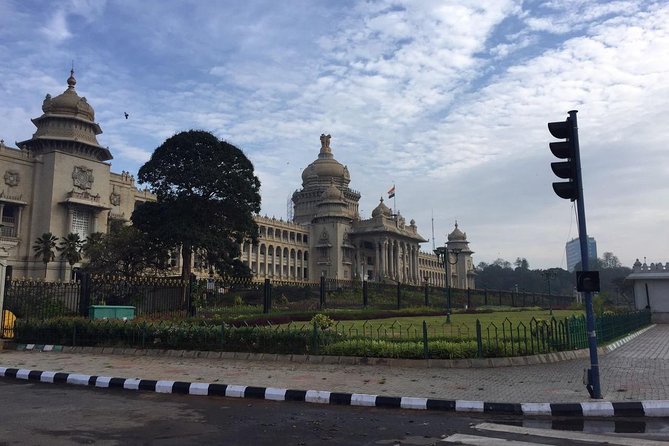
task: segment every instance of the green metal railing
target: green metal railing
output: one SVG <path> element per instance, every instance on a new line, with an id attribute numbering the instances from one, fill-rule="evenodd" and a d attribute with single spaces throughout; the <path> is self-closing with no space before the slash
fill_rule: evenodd
<path id="1" fill-rule="evenodd" d="M 206 322 L 162 322 L 103 320 L 93 321 L 82 318 L 59 318 L 48 320 L 18 320 L 15 329 L 17 342 L 22 343 L 196 350 L 237 351 L 261 353 L 310 354 L 402 358 L 426 358 L 441 359 L 507 357 L 530 355 L 587 348 L 585 317 L 531 319 L 529 323 L 505 319 L 500 323 L 482 323 L 477 319 L 474 326 L 462 324 L 411 323 L 367 321 L 359 324 L 326 320 L 283 325 L 235 326 Z M 622 314 L 604 314 L 597 319 L 597 332 L 600 345 L 621 337 L 650 324 L 650 313 L 645 311 Z"/>

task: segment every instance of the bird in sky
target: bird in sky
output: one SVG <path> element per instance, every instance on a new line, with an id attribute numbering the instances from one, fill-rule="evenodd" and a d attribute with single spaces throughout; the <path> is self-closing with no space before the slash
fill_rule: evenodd
<path id="1" fill-rule="evenodd" d="M 129 115 L 126 111 L 125 113 L 124 111 L 125 119 L 128 119 Z"/>

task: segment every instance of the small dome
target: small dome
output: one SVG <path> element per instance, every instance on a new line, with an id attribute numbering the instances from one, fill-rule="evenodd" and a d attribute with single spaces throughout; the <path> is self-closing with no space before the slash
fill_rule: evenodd
<path id="1" fill-rule="evenodd" d="M 391 210 L 384 203 L 383 197 L 382 199 L 381 197 L 379 205 L 372 211 L 372 217 L 376 217 L 380 215 L 389 216 L 393 215 L 392 214 Z"/>
<path id="2" fill-rule="evenodd" d="M 448 241 L 466 241 L 466 233 L 464 233 L 460 230 L 459 230 L 457 222 L 455 224 L 455 228 L 448 236 Z"/>
<path id="3" fill-rule="evenodd" d="M 42 105 L 42 109 L 45 114 L 51 114 L 73 116 L 89 121 L 94 121 L 94 110 L 87 101 L 85 97 L 80 97 L 75 90 L 76 80 L 72 69 L 69 79 L 67 79 L 68 87 L 66 91 L 60 95 L 53 98 L 49 95 L 47 95 Z"/>
<path id="4" fill-rule="evenodd" d="M 341 201 L 341 191 L 334 185 L 334 181 L 331 181 L 330 185 L 327 187 L 321 196 L 321 199 L 325 201 Z"/>

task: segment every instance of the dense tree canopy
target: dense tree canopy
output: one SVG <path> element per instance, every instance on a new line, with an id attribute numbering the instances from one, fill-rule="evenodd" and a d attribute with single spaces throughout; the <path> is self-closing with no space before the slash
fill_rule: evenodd
<path id="1" fill-rule="evenodd" d="M 260 211 L 260 182 L 254 173 L 253 165 L 240 149 L 204 131 L 191 130 L 179 133 L 169 138 L 155 150 L 151 158 L 139 171 L 138 182 L 148 184 L 151 191 L 157 195 L 157 202 L 149 202 L 140 206 L 133 212 L 132 219 L 134 225 L 143 232 L 171 246 L 180 247 L 182 253 L 183 277 L 189 277 L 192 254 L 194 250 L 205 255 L 209 261 L 221 274 L 245 269 L 244 265 L 235 259 L 239 257 L 239 244 L 246 239 L 256 241 L 258 229 L 253 216 Z"/>
<path id="2" fill-rule="evenodd" d="M 119 275 L 129 278 L 148 272 L 155 273 L 168 269 L 169 251 L 165 244 L 151 238 L 133 226 L 127 226 L 120 224 L 112 224 L 108 234 L 96 233 L 89 235 L 83 245 L 83 252 L 86 258 L 84 269 L 93 273 Z"/>
<path id="3" fill-rule="evenodd" d="M 524 258 L 517 258 L 513 265 L 504 259 L 496 259 L 493 263 L 489 264 L 482 262 L 477 265 L 476 271 L 477 275 L 476 282 L 477 288 L 483 288 L 505 290 L 512 290 L 516 288 L 520 291 L 548 293 L 549 289 L 552 294 L 571 295 L 574 291 L 576 282 L 575 274 L 560 268 L 552 268 L 544 270 L 530 270 L 528 261 Z M 600 271 L 601 294 L 613 303 L 621 304 L 630 301 L 632 293 L 629 283 L 625 282 L 624 278 L 631 273 L 631 269 L 621 265 L 617 257 L 609 252 L 605 252 L 602 259 L 595 259 L 590 264 L 590 269 Z M 576 270 L 580 270 L 580 264 L 576 264 Z"/>

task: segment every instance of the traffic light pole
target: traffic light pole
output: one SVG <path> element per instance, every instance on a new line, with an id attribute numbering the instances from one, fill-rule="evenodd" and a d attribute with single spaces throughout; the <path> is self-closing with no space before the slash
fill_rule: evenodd
<path id="1" fill-rule="evenodd" d="M 589 271 L 589 262 L 588 239 L 587 233 L 580 157 L 580 151 L 578 135 L 577 115 L 577 111 L 573 110 L 569 112 L 572 129 L 573 144 L 575 155 L 578 193 L 577 204 L 577 210 L 582 271 Z M 592 292 L 586 290 L 584 293 L 586 310 L 586 322 L 590 360 L 590 368 L 588 371 L 587 382 L 586 386 L 592 398 L 598 399 L 602 398 L 601 392 L 595 324 L 595 319 L 592 298 Z"/>

